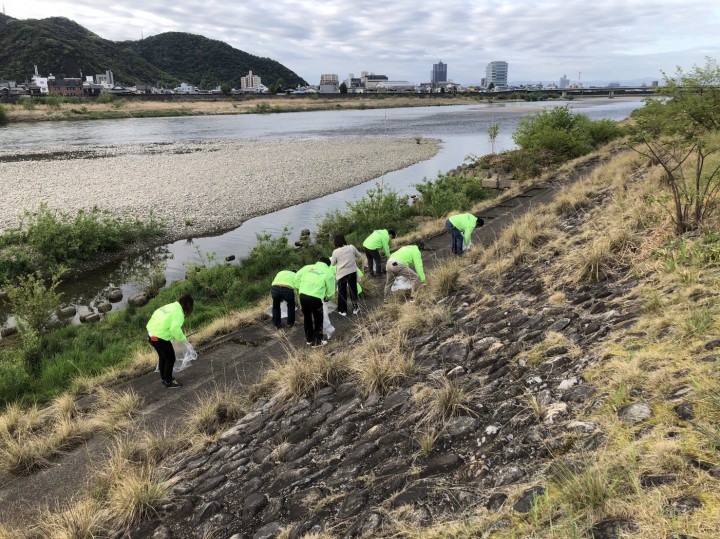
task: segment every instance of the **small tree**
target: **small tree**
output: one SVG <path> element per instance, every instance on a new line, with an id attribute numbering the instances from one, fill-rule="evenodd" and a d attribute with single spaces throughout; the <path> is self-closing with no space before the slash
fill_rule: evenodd
<path id="1" fill-rule="evenodd" d="M 229 84 L 225 83 L 220 86 L 221 93 L 225 95 L 230 95 L 231 91 L 231 87 Z"/>
<path id="2" fill-rule="evenodd" d="M 670 100 L 649 99 L 644 108 L 636 111 L 633 141 L 638 144 L 634 149 L 662 166 L 665 172 L 665 184 L 670 192 L 673 203 L 673 218 L 677 235 L 697 227 L 717 206 L 720 183 L 718 174 L 720 167 L 716 154 L 720 151 L 720 68 L 714 59 L 708 58 L 704 67 L 695 66 L 688 74 L 678 67 L 674 78 L 664 74 L 665 86 L 661 93 L 669 96 Z"/>
<path id="3" fill-rule="evenodd" d="M 343 94 L 347 94 L 348 92 L 347 84 L 344 82 L 340 84 L 339 89 L 340 93 Z"/>
<path id="4" fill-rule="evenodd" d="M 21 334 L 23 343 L 23 356 L 29 373 L 36 376 L 40 375 L 42 357 L 41 350 L 40 333 L 48 330 L 56 312 L 60 306 L 61 296 L 57 289 L 61 282 L 60 277 L 63 270 L 59 269 L 51 278 L 48 285 L 40 274 L 30 274 L 19 278 L 17 284 L 7 286 L 8 298 L 11 310 Z"/>
<path id="5" fill-rule="evenodd" d="M 496 122 L 492 124 L 488 127 L 488 133 L 489 139 L 491 143 L 491 150 L 492 154 L 495 154 L 495 143 L 499 134 L 500 124 Z"/>

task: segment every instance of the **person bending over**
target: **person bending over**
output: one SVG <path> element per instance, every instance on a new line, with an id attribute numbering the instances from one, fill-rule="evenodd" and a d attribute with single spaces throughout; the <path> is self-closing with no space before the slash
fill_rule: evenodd
<path id="1" fill-rule="evenodd" d="M 163 387 L 168 388 L 178 388 L 182 386 L 173 376 L 173 368 L 176 357 L 171 341 L 173 339 L 182 343 L 187 340 L 182 330 L 182 326 L 186 317 L 192 313 L 194 306 L 194 299 L 187 293 L 179 298 L 176 302 L 166 305 L 155 310 L 146 326 L 149 343 L 156 351 L 158 355 L 158 365 Z"/>
<path id="2" fill-rule="evenodd" d="M 335 293 L 335 279 L 329 267 L 330 261 L 327 257 L 322 257 L 315 264 L 307 265 L 297 272 L 297 284 L 301 309 L 304 316 L 304 329 L 307 344 L 311 346 L 323 346 L 327 341 L 322 341 L 323 321 L 323 300 L 329 300 Z"/>
<path id="3" fill-rule="evenodd" d="M 384 251 L 386 257 L 390 257 L 389 240 L 395 238 L 396 234 L 394 230 L 379 229 L 375 231 L 366 238 L 363 243 L 363 247 L 367 258 L 368 266 L 371 276 L 380 276 L 383 272 L 381 260 L 380 249 Z"/>

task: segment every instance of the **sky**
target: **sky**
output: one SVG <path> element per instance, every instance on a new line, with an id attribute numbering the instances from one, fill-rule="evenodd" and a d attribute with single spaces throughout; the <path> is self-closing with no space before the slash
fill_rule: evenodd
<path id="1" fill-rule="evenodd" d="M 114 41 L 138 39 L 169 31 L 194 33 L 225 42 L 248 53 L 278 61 L 312 84 L 319 84 L 320 74 L 339 74 L 340 81 L 365 71 L 416 84 L 429 81 L 433 64 L 442 61 L 448 65 L 448 79 L 466 85 L 480 82 L 489 61 L 502 60 L 509 62 L 509 82 L 557 82 L 563 74 L 573 82 L 589 83 L 626 82 L 634 84 L 662 79 L 662 72 L 673 73 L 678 65 L 686 69 L 705 64 L 706 57 L 720 59 L 720 3 L 716 0 L 421 0 L 397 0 L 374 2 L 363 0 L 113 0 L 2 0 L 6 16 L 22 19 L 63 16 L 73 20 L 102 37 Z"/>

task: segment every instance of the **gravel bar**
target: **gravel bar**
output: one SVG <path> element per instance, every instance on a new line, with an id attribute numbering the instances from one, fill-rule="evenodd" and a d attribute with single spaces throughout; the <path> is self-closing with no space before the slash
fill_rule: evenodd
<path id="1" fill-rule="evenodd" d="M 122 218 L 149 219 L 152 215 L 166 223 L 168 239 L 178 239 L 235 228 L 247 219 L 339 191 L 432 157 L 439 151 L 440 140 L 423 139 L 419 145 L 414 138 L 355 138 L 342 139 L 236 140 L 201 141 L 104 147 L 54 148 L 44 152 L 22 153 L 0 153 L 0 181 L 3 202 L 0 208 L 0 231 L 19 226 L 24 210 L 36 210 L 40 204 L 72 214 L 79 210 L 96 206 Z"/>

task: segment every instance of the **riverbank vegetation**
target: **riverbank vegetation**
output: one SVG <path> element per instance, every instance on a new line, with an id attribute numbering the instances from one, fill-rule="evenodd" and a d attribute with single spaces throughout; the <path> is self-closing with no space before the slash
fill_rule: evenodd
<path id="1" fill-rule="evenodd" d="M 163 233 L 163 224 L 152 218 L 145 222 L 135 219 L 122 219 L 112 215 L 109 212 L 94 208 L 74 214 L 50 209 L 42 203 L 37 210 L 32 211 L 26 210 L 21 223 L 17 228 L 6 231 L 0 235 L 0 285 L 27 274 L 39 271 L 46 274 L 52 273 L 59 266 L 69 267 L 97 257 L 109 252 L 116 252 L 132 244 L 146 241 Z"/>

